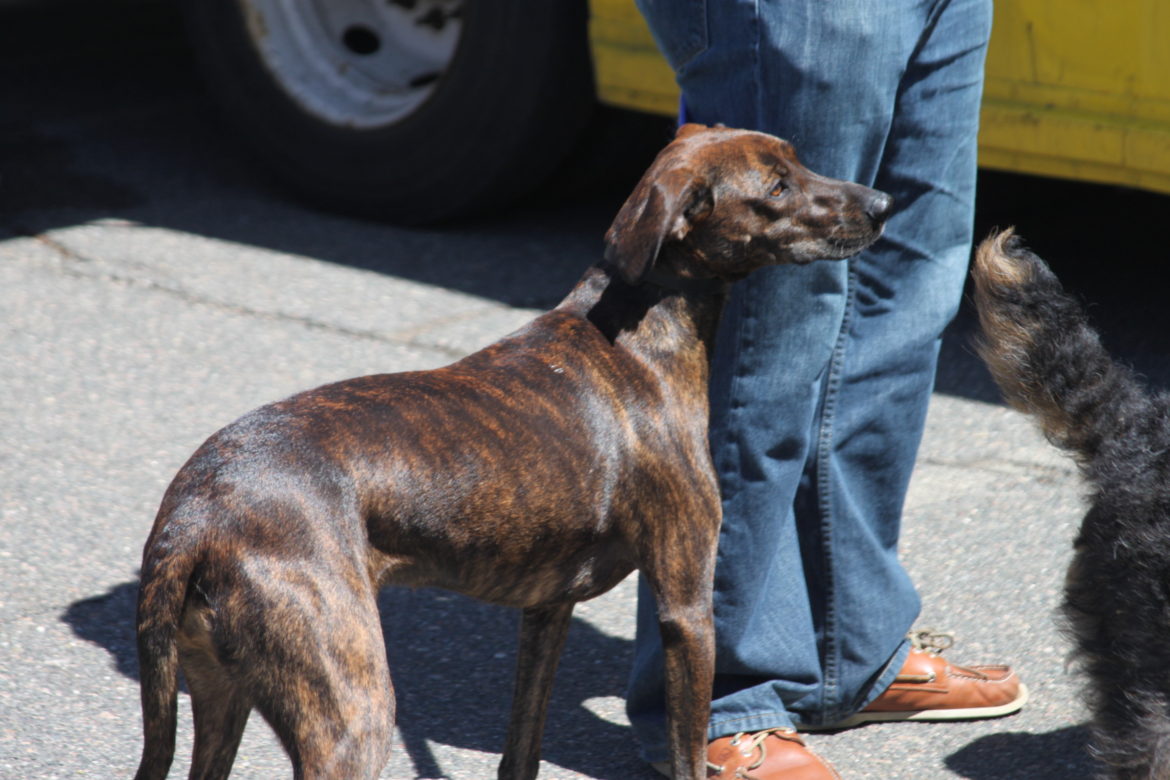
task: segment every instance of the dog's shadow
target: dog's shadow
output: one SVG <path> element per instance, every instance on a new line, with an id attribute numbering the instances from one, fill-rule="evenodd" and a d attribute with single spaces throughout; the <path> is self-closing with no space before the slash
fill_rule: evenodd
<path id="1" fill-rule="evenodd" d="M 443 769 L 429 745 L 433 742 L 497 754 L 503 746 L 512 692 L 518 613 L 438 590 L 389 588 L 382 592 L 379 603 L 397 701 L 399 734 L 418 777 L 442 777 Z M 636 757 L 633 737 L 628 727 L 596 715 L 586 703 L 601 697 L 622 697 L 633 643 L 604 634 L 585 621 L 575 619 L 566 645 L 549 713 L 543 757 L 550 762 L 602 780 L 656 778 Z M 1094 768 L 1084 749 L 1088 733 L 1084 727 L 1070 727 L 1046 733 L 998 733 L 977 739 L 946 758 L 947 768 L 970 780 L 1028 777 L 1032 780 L 1062 780 L 1092 777 Z M 107 649 L 122 675 L 138 680 L 133 620 L 138 582 L 127 582 L 111 588 L 107 593 L 72 603 L 61 617 L 79 637 Z"/>
<path id="2" fill-rule="evenodd" d="M 1003 780 L 1007 778 L 1027 778 L 1031 780 L 1064 780 L 1095 777 L 1099 767 L 1095 766 L 1085 748 L 1088 738 L 1087 726 L 1070 726 L 1064 728 L 1039 734 L 1015 732 L 997 733 L 979 738 L 947 757 L 946 764 L 949 769 L 969 780 Z"/>
<path id="3" fill-rule="evenodd" d="M 401 739 L 418 777 L 442 777 L 445 771 L 429 746 L 433 742 L 494 754 L 502 750 L 511 703 L 519 613 L 439 590 L 387 588 L 378 599 L 398 709 L 396 718 Z M 573 620 L 551 701 L 543 753 L 544 760 L 602 780 L 657 777 L 639 761 L 630 728 L 594 713 L 591 699 L 622 697 L 632 652 L 632 642 L 609 636 L 583 620 Z M 138 680 L 134 624 L 137 582 L 127 582 L 111 588 L 107 593 L 72 603 L 61 617 L 78 637 L 107 649 L 120 674 Z M 603 714 L 615 703 L 604 699 Z M 263 727 L 257 717 L 249 728 Z"/>

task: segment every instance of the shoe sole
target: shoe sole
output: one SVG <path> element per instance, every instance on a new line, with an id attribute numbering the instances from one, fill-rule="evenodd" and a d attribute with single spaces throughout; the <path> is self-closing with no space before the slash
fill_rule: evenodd
<path id="1" fill-rule="evenodd" d="M 1012 714 L 1020 710 L 1028 700 L 1029 695 L 1027 687 L 1021 684 L 1016 698 L 1009 703 L 995 707 L 966 708 L 887 712 L 859 712 L 839 722 L 821 726 L 799 725 L 800 730 L 805 732 L 839 730 L 870 723 L 915 721 L 938 722 L 995 718 Z"/>

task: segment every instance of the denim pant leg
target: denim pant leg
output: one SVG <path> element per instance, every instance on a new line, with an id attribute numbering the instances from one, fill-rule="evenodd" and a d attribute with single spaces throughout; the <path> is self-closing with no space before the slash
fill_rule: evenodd
<path id="1" fill-rule="evenodd" d="M 957 309 L 970 248 L 978 113 L 991 0 L 711 0 L 686 3 L 643 0 L 639 3 L 680 81 L 689 114 L 695 121 L 761 129 L 792 140 L 803 162 L 819 173 L 876 186 L 894 195 L 897 209 L 881 242 L 849 262 L 765 269 L 736 286 L 720 329 L 712 386 L 712 447 L 724 495 L 724 518 L 716 576 L 717 664 L 710 737 L 770 727 L 831 722 L 857 709 L 887 686 L 907 651 L 902 637 L 918 613 L 918 596 L 896 556 L 901 510 L 923 426 L 942 331 Z M 651 597 L 642 591 L 628 709 L 648 761 L 665 757 L 660 648 Z"/>

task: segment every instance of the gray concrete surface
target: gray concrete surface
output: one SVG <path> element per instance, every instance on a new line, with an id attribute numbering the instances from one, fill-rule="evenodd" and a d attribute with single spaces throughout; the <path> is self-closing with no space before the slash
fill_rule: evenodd
<path id="1" fill-rule="evenodd" d="M 121 2 L 103 10 L 63 14 L 0 7 L 0 29 L 10 44 L 0 56 L 0 778 L 127 777 L 133 772 L 141 741 L 132 618 L 138 557 L 161 493 L 180 463 L 212 431 L 260 403 L 324 382 L 362 373 L 438 366 L 500 336 L 557 300 L 597 252 L 615 201 L 612 191 L 570 202 L 544 197 L 496 219 L 439 230 L 406 230 L 311 211 L 274 190 L 230 138 L 201 93 L 169 11 Z M 917 778 L 1086 778 L 1082 706 L 1053 615 L 1082 500 L 1075 472 L 1020 416 L 1002 407 L 969 348 L 970 318 L 965 311 L 944 347 L 942 370 L 905 516 L 904 557 L 924 596 L 921 624 L 956 631 L 955 660 L 1011 660 L 1032 690 L 1025 712 L 999 721 L 938 725 L 884 725 L 810 738 L 849 780 Z M 508 708 L 515 615 L 440 592 L 387 591 L 382 600 L 385 631 L 400 704 L 400 726 L 387 778 L 491 778 Z M 542 778 L 654 778 L 638 763 L 620 700 L 632 644 L 633 579 L 603 597 L 579 607 L 552 705 Z M 1066 270 L 1102 302 L 1107 340 L 1158 383 L 1166 380 L 1165 318 L 1155 296 L 1140 297 L 1141 285 L 1110 286 L 1091 260 Z M 980 214 L 983 223 L 1029 220 L 1056 249 L 1079 196 L 1047 183 L 1022 196 L 1015 180 L 989 184 L 1000 196 Z M 233 775 L 246 779 L 288 776 L 287 762 L 262 721 L 252 720 Z M 1136 224 L 1137 209 L 1165 209 L 1164 200 L 1108 190 L 1120 204 L 1112 219 Z M 191 725 L 183 696 L 176 777 L 185 775 Z"/>

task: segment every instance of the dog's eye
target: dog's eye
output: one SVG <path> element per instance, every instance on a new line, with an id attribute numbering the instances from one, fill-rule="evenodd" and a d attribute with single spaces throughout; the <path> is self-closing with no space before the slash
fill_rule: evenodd
<path id="1" fill-rule="evenodd" d="M 788 189 L 785 182 L 788 176 L 789 172 L 787 168 L 782 166 L 778 166 L 773 169 L 773 174 L 775 177 L 775 182 L 769 191 L 770 197 L 780 197 Z"/>

